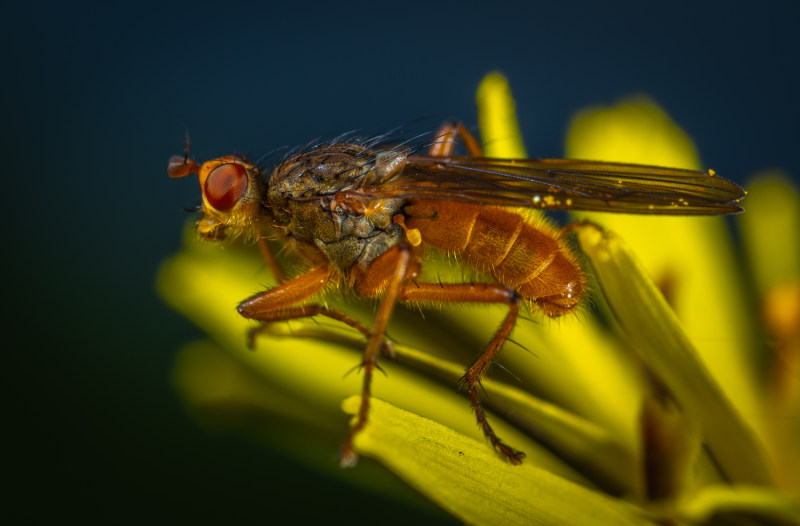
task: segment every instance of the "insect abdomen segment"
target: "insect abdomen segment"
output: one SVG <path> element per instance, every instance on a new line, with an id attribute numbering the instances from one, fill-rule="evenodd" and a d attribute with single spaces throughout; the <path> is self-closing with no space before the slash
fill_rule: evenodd
<path id="1" fill-rule="evenodd" d="M 584 287 L 583 273 L 569 248 L 554 229 L 544 222 L 537 224 L 511 209 L 445 201 L 413 200 L 404 209 L 407 228 L 418 229 L 424 242 L 441 250 L 453 253 L 478 270 L 487 272 L 500 283 L 515 290 L 523 297 L 533 301 L 547 316 L 559 316 L 572 311 L 578 306 Z"/>

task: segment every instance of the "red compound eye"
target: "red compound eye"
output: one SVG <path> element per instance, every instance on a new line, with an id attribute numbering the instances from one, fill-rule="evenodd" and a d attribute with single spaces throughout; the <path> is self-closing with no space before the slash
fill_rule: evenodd
<path id="1" fill-rule="evenodd" d="M 227 163 L 217 167 L 210 172 L 205 182 L 205 186 L 204 190 L 207 201 L 216 210 L 223 212 L 227 211 L 234 207 L 247 190 L 248 181 L 245 167 L 237 163 Z"/>

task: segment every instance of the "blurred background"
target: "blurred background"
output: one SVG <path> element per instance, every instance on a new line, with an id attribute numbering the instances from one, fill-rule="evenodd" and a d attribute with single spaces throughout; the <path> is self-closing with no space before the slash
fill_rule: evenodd
<path id="1" fill-rule="evenodd" d="M 349 523 L 418 521 L 427 512 L 332 479 L 238 436 L 206 433 L 186 414 L 169 383 L 177 348 L 201 335 L 198 329 L 162 304 L 153 291 L 158 264 L 179 249 L 187 208 L 199 202 L 196 181 L 167 179 L 167 158 L 183 152 L 185 131 L 191 133 L 193 158 L 201 160 L 232 152 L 258 156 L 276 147 L 302 145 L 315 137 L 359 129 L 376 134 L 419 117 L 456 118 L 475 125 L 474 93 L 481 78 L 492 69 L 504 72 L 514 90 L 522 132 L 531 157 L 562 157 L 565 131 L 574 111 L 591 104 L 610 104 L 631 93 L 650 94 L 695 141 L 705 166 L 742 184 L 754 172 L 775 166 L 800 176 L 800 117 L 796 2 L 672 2 L 655 5 L 640 2 L 450 2 L 303 2 L 276 6 L 198 3 L 43 3 L 6 10 L 0 55 L 6 200 L 4 355 L 8 414 L 5 420 L 7 478 L 17 490 L 2 514 L 20 523 L 81 516 L 88 523 L 157 520 L 208 522 L 261 521 L 284 516 L 296 521 L 347 518 Z"/>

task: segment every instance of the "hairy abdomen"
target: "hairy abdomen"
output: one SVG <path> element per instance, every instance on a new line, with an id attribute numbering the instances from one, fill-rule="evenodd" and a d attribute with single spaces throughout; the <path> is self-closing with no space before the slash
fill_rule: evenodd
<path id="1" fill-rule="evenodd" d="M 544 222 L 535 223 L 512 209 L 443 201 L 413 200 L 404 208 L 407 228 L 419 229 L 424 243 L 459 256 L 476 269 L 487 272 L 500 283 L 514 289 L 523 297 L 533 301 L 547 316 L 558 316 L 573 311 L 578 305 L 584 289 L 584 276 L 574 256 L 557 231 Z"/>

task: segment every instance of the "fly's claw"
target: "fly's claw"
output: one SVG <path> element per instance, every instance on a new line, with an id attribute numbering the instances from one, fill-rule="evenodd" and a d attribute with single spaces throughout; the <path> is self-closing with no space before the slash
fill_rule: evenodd
<path id="1" fill-rule="evenodd" d="M 497 443 L 493 444 L 496 449 L 513 465 L 521 465 L 523 460 L 527 456 L 524 452 L 516 450 L 498 440 Z"/>

